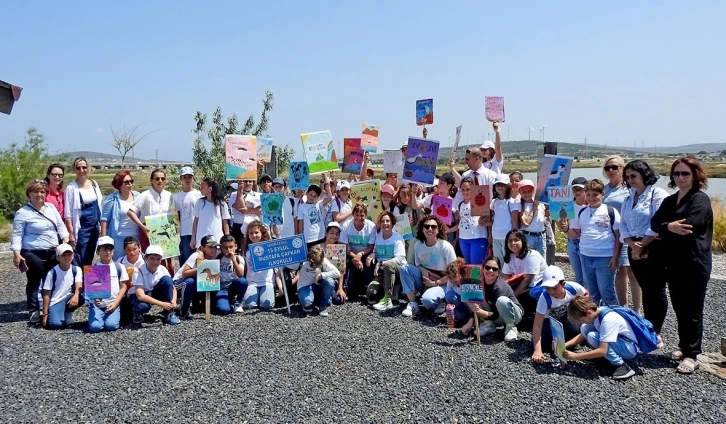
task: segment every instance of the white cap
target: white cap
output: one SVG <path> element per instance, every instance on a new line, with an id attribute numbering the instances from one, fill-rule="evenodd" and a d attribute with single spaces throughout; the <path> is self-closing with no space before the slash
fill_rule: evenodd
<path id="1" fill-rule="evenodd" d="M 349 182 L 345 180 L 339 180 L 337 183 L 336 190 L 338 191 L 344 188 L 350 189 L 351 187 Z"/>
<path id="2" fill-rule="evenodd" d="M 160 246 L 156 245 L 150 245 L 146 250 L 145 254 L 148 256 L 149 255 L 156 255 L 164 257 L 163 256 L 163 250 Z"/>
<path id="3" fill-rule="evenodd" d="M 505 184 L 510 184 L 510 180 L 508 175 L 504 174 L 497 174 L 495 179 L 495 183 L 493 184 L 500 184 L 498 183 Z"/>
<path id="4" fill-rule="evenodd" d="M 234 190 L 238 190 L 239 185 L 237 184 L 239 183 L 233 182 L 235 183 L 231 183 L 230 185 Z"/>
<path id="5" fill-rule="evenodd" d="M 335 221 L 332 221 L 327 225 L 326 230 L 332 227 L 341 230 L 341 227 L 339 223 Z"/>
<path id="6" fill-rule="evenodd" d="M 495 148 L 495 143 L 489 140 L 485 140 L 487 141 L 484 141 L 481 147 L 482 149 Z"/>
<path id="7" fill-rule="evenodd" d="M 67 252 L 73 252 L 73 247 L 66 243 L 63 243 L 56 247 L 56 256 L 60 256 Z"/>
<path id="8" fill-rule="evenodd" d="M 561 281 L 565 280 L 563 272 L 559 267 L 553 265 L 546 268 L 543 274 L 541 286 L 546 287 L 554 287 L 558 285 Z"/>
<path id="9" fill-rule="evenodd" d="M 101 246 L 108 245 L 115 246 L 115 243 L 113 239 L 109 236 L 103 236 L 99 238 L 97 242 L 97 248 Z"/>
<path id="10" fill-rule="evenodd" d="M 185 166 L 180 169 L 180 176 L 190 175 L 194 175 L 194 172 L 192 168 L 193 167 Z"/>

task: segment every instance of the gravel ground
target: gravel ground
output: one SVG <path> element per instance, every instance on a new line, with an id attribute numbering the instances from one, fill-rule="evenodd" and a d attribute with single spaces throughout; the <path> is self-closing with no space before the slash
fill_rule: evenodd
<path id="1" fill-rule="evenodd" d="M 9 258 L 0 258 L 0 422 L 294 422 L 471 422 L 532 423 L 557 421 L 576 422 L 726 422 L 726 383 L 704 372 L 680 377 L 664 355 L 675 348 L 674 317 L 670 311 L 664 332 L 666 351 L 641 357 L 638 375 L 627 382 L 614 382 L 589 363 L 577 363 L 563 371 L 548 364 L 534 366 L 528 363 L 530 334 L 522 332 L 517 344 L 505 345 L 502 332 L 483 338 L 481 347 L 452 335 L 439 317 L 404 319 L 397 312 L 382 316 L 358 304 L 332 308 L 329 318 L 286 316 L 282 307 L 273 312 L 217 317 L 206 323 L 198 314 L 195 320 L 173 327 L 148 322 L 141 331 L 125 327 L 113 333 L 85 334 L 86 308 L 77 311 L 75 328 L 52 332 L 28 326 L 24 309 L 24 282 L 16 271 L 9 269 Z M 712 283 L 707 297 L 705 350 L 716 351 L 726 326 L 726 284 Z"/>

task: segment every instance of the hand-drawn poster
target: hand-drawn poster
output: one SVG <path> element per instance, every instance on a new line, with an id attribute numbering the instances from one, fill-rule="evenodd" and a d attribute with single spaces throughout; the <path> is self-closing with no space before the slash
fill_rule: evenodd
<path id="1" fill-rule="evenodd" d="M 549 203 L 547 187 L 568 185 L 570 173 L 572 168 L 573 158 L 569 157 L 555 155 L 545 154 L 538 175 L 536 191 L 536 198 L 542 203 Z"/>
<path id="2" fill-rule="evenodd" d="M 261 193 L 261 204 L 263 224 L 270 226 L 271 225 L 283 225 L 283 214 L 282 212 L 284 199 L 282 193 Z"/>
<path id="3" fill-rule="evenodd" d="M 453 146 L 452 147 L 452 155 L 455 153 L 458 147 L 461 137 L 462 125 L 460 125 L 456 127 L 456 134 Z"/>
<path id="4" fill-rule="evenodd" d="M 408 213 L 404 213 L 396 215 L 397 221 L 392 230 L 402 236 L 404 240 L 413 240 L 413 232 L 411 226 L 411 221 L 410 217 Z"/>
<path id="5" fill-rule="evenodd" d="M 549 318 L 553 342 L 553 350 L 558 359 L 563 363 L 567 363 L 567 361 L 564 357 L 563 354 L 565 350 L 565 343 L 566 343 L 563 325 L 557 320 L 551 317 Z"/>
<path id="6" fill-rule="evenodd" d="M 504 97 L 495 97 L 485 96 L 485 111 L 486 119 L 490 122 L 505 122 L 504 101 Z"/>
<path id="7" fill-rule="evenodd" d="M 308 162 L 290 162 L 289 167 L 288 182 L 290 190 L 303 190 L 307 191 L 310 185 L 310 175 L 308 166 Z"/>
<path id="8" fill-rule="evenodd" d="M 402 163 L 403 159 L 401 150 L 384 150 L 383 161 L 384 169 L 384 173 L 393 173 L 400 174 L 402 171 Z"/>
<path id="9" fill-rule="evenodd" d="M 225 141 L 226 163 L 226 176 L 227 180 L 257 179 L 257 140 L 255 136 L 243 135 L 225 135 Z"/>
<path id="10" fill-rule="evenodd" d="M 459 272 L 461 292 L 461 298 L 462 302 L 473 303 L 484 303 L 484 295 L 482 283 L 481 268 L 479 265 L 461 265 L 459 268 Z"/>
<path id="11" fill-rule="evenodd" d="M 420 126 L 433 124 L 434 120 L 433 111 L 433 99 L 425 99 L 421 100 L 416 100 L 416 122 L 417 126 Z"/>
<path id="12" fill-rule="evenodd" d="M 180 242 L 180 238 L 174 218 L 174 214 L 159 214 L 145 217 L 145 223 L 147 227 L 149 241 L 151 245 L 157 245 L 161 247 L 163 251 L 163 258 L 180 257 L 180 252 L 179 248 Z"/>
<path id="13" fill-rule="evenodd" d="M 442 222 L 448 226 L 452 225 L 453 215 L 453 200 L 439 195 L 433 195 L 431 202 L 431 210 L 433 214 L 439 218 Z"/>
<path id="14" fill-rule="evenodd" d="M 374 125 L 364 123 L 362 124 L 361 147 L 362 149 L 372 154 L 376 153 L 378 144 L 379 131 L 379 127 Z"/>
<path id="15" fill-rule="evenodd" d="M 403 178 L 398 177 L 405 182 L 416 184 L 432 185 L 436 174 L 436 168 L 439 152 L 439 142 L 435 140 L 430 140 L 413 137 L 409 137 L 407 150 L 403 168 Z"/>
<path id="16" fill-rule="evenodd" d="M 368 180 L 364 181 L 351 183 L 350 197 L 353 204 L 362 204 L 367 206 L 368 219 L 371 219 L 374 223 L 383 211 L 383 207 L 380 198 L 381 184 L 381 180 Z"/>
<path id="17" fill-rule="evenodd" d="M 344 272 L 345 268 L 346 260 L 346 244 L 329 244 L 325 246 L 325 256 L 340 272 Z"/>
<path id="18" fill-rule="evenodd" d="M 85 297 L 90 300 L 100 299 L 101 300 L 106 299 L 111 297 L 111 284 L 110 267 L 116 265 L 100 264 L 84 267 L 84 289 Z"/>
<path id="19" fill-rule="evenodd" d="M 314 174 L 331 171 L 337 171 L 339 168 L 337 155 L 335 151 L 335 146 L 330 131 L 317 132 L 301 134 L 301 138 L 304 156 L 309 168 L 309 173 Z"/>
<path id="20" fill-rule="evenodd" d="M 470 188 L 471 210 L 470 212 L 472 216 L 490 216 L 490 189 L 488 185 L 472 185 Z"/>
<path id="21" fill-rule="evenodd" d="M 266 163 L 270 163 L 271 161 L 272 150 L 273 140 L 272 138 L 267 138 L 257 137 L 257 159 Z"/>
<path id="22" fill-rule="evenodd" d="M 555 220 L 570 219 L 575 219 L 575 211 L 573 190 L 571 185 L 566 185 L 564 186 L 551 186 L 547 188 L 548 192 L 548 196 L 551 218 Z"/>
<path id="23" fill-rule="evenodd" d="M 344 138 L 344 149 L 343 172 L 358 174 L 360 173 L 364 155 L 364 151 L 361 145 L 361 138 Z"/>
<path id="24" fill-rule="evenodd" d="M 197 291 L 201 292 L 212 291 L 217 291 L 221 288 L 220 265 L 220 260 L 197 260 Z"/>

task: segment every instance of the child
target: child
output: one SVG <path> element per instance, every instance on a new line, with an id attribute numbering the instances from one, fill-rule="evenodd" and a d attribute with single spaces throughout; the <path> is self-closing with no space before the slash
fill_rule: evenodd
<path id="1" fill-rule="evenodd" d="M 247 289 L 247 281 L 244 277 L 245 273 L 245 263 L 244 258 L 236 254 L 237 250 L 237 245 L 235 239 L 232 235 L 225 235 L 220 239 L 221 251 L 217 258 L 220 260 L 220 290 L 215 293 L 215 310 L 217 314 L 224 315 L 234 312 L 243 313 L 242 300 Z"/>
<path id="2" fill-rule="evenodd" d="M 582 263 L 584 282 L 593 301 L 598 304 L 602 301 L 606 305 L 618 305 L 615 289 L 615 274 L 619 267 L 622 245 L 619 232 L 620 224 L 620 216 L 618 210 L 602 203 L 604 192 L 604 185 L 600 180 L 594 179 L 585 184 L 585 190 L 588 207 L 581 209 L 571 224 L 573 235 L 580 239 L 580 256 Z"/>
<path id="3" fill-rule="evenodd" d="M 519 217 L 520 229 L 527 238 L 528 246 L 534 250 L 538 251 L 542 257 L 546 258 L 546 248 L 545 235 L 546 229 L 545 223 L 549 218 L 549 210 L 545 205 L 534 199 L 535 189 L 534 183 L 530 180 L 525 179 L 518 184 L 519 192 L 521 196 Z"/>
<path id="4" fill-rule="evenodd" d="M 512 189 L 509 177 L 503 174 L 498 174 L 495 181 L 493 197 L 490 208 L 492 219 L 491 236 L 490 244 L 492 247 L 493 255 L 499 259 L 500 263 L 504 262 L 505 243 L 506 235 L 510 230 L 519 228 L 519 212 L 521 208 L 521 203 L 512 197 Z"/>
<path id="5" fill-rule="evenodd" d="M 81 268 L 72 265 L 74 257 L 73 248 L 64 242 L 56 248 L 56 256 L 59 263 L 49 271 L 41 288 L 43 292 L 42 314 L 42 325 L 49 329 L 56 329 L 73 324 L 73 311 L 84 304 L 84 299 L 81 295 L 83 279 L 83 272 Z"/>
<path id="6" fill-rule="evenodd" d="M 120 322 L 120 311 L 119 306 L 127 291 L 130 281 L 127 271 L 117 263 L 113 262 L 114 240 L 108 236 L 103 236 L 98 239 L 96 252 L 99 257 L 99 264 L 109 265 L 110 269 L 111 291 L 111 297 L 104 299 L 97 299 L 90 303 L 89 308 L 88 327 L 90 332 L 96 333 L 105 329 L 108 331 L 114 331 L 119 328 Z"/>
<path id="7" fill-rule="evenodd" d="M 168 270 L 161 264 L 163 253 L 162 247 L 156 245 L 150 245 L 146 250 L 146 262 L 134 271 L 132 278 L 133 288 L 130 299 L 133 309 L 133 323 L 140 326 L 143 322 L 143 315 L 148 312 L 153 304 L 163 309 L 162 315 L 167 323 L 175 325 L 180 322 L 174 311 L 177 301 L 176 291 L 171 277 Z"/>
<path id="8" fill-rule="evenodd" d="M 132 236 L 124 238 L 124 246 L 123 250 L 125 255 L 118 259 L 117 261 L 123 268 L 138 268 L 144 265 L 144 260 L 141 256 L 141 248 L 139 238 Z"/>
<path id="9" fill-rule="evenodd" d="M 468 264 L 481 264 L 485 257 L 488 244 L 488 228 L 480 220 L 480 216 L 472 216 L 471 211 L 471 198 L 470 194 L 473 181 L 469 176 L 461 180 L 460 189 L 462 200 L 456 207 L 456 220 L 458 224 L 451 226 L 452 231 L 458 230 L 458 240 L 464 260 Z"/>
<path id="10" fill-rule="evenodd" d="M 215 241 L 219 240 L 223 235 L 230 234 L 229 224 L 230 214 L 228 206 L 224 199 L 224 194 L 220 185 L 214 178 L 205 178 L 201 184 L 201 192 L 204 197 L 198 200 L 193 211 L 192 235 L 190 245 L 191 249 L 197 249 L 203 245 L 201 241 L 203 236 L 211 235 Z"/>
<path id="11" fill-rule="evenodd" d="M 340 271 L 325 257 L 323 249 L 319 244 L 310 248 L 307 256 L 308 260 L 303 263 L 298 274 L 297 288 L 299 301 L 305 313 L 312 313 L 314 300 L 317 299 L 319 307 L 319 315 L 322 317 L 328 317 L 327 307 L 331 305 L 332 297 L 335 287 L 335 281 L 339 279 L 341 275 Z"/>
<path id="12" fill-rule="evenodd" d="M 566 282 L 562 270 L 555 266 L 549 266 L 544 270 L 541 286 L 546 289 L 539 297 L 537 301 L 536 310 L 532 332 L 532 343 L 534 351 L 532 361 L 536 363 L 541 362 L 544 358 L 543 351 L 550 351 L 552 342 L 552 334 L 549 319 L 553 318 L 561 323 L 567 340 L 577 335 L 579 331 L 578 327 L 567 321 L 567 308 L 569 304 L 576 295 L 588 296 L 587 290 L 579 284 L 572 282 Z"/>
<path id="13" fill-rule="evenodd" d="M 345 303 L 348 299 L 348 298 L 343 285 L 346 268 L 346 258 L 342 257 L 342 269 L 338 269 L 341 273 L 336 285 L 336 290 L 332 297 L 333 304 L 339 305 Z M 339 237 L 341 233 L 341 226 L 336 222 L 330 222 L 326 229 L 325 238 L 322 247 L 325 249 L 328 244 L 339 244 Z"/>
<path id="14" fill-rule="evenodd" d="M 327 205 L 331 200 L 330 187 L 327 181 L 327 175 L 324 175 L 323 180 L 325 189 L 328 196 L 323 200 L 318 200 L 322 193 L 321 187 L 315 184 L 310 185 L 307 192 L 306 202 L 298 204 L 296 215 L 296 234 L 300 234 L 304 235 L 308 248 L 320 242 L 323 237 L 323 211 L 323 206 Z"/>
<path id="15" fill-rule="evenodd" d="M 580 284 L 584 284 L 582 264 L 580 257 L 580 252 L 579 245 L 580 241 L 574 230 L 570 230 L 572 221 L 565 218 L 557 221 L 557 225 L 560 230 L 567 235 L 567 252 L 573 271 L 575 281 Z M 577 177 L 571 182 L 573 192 L 575 207 L 575 216 L 577 217 L 580 211 L 588 206 L 585 197 L 585 185 L 588 181 L 583 177 Z"/>
<path id="16" fill-rule="evenodd" d="M 569 360 L 581 360 L 605 357 L 615 368 L 612 378 L 618 380 L 623 380 L 632 377 L 635 373 L 624 361 L 635 357 L 638 352 L 638 347 L 635 342 L 636 338 L 630 323 L 619 314 L 612 312 L 601 314 L 604 308 L 599 308 L 589 297 L 577 295 L 570 303 L 568 307 L 568 316 L 571 321 L 582 323 L 579 335 L 566 343 L 566 349 L 585 341 L 594 349 L 588 352 L 576 353 L 566 350 L 562 356 Z"/>
<path id="17" fill-rule="evenodd" d="M 199 249 L 191 255 L 175 274 L 173 278 L 175 289 L 181 290 L 181 319 L 193 319 L 190 308 L 193 299 L 197 292 L 196 288 L 197 264 L 197 260 L 211 260 L 217 257 L 219 245 L 214 235 L 206 235 L 201 240 L 201 245 Z"/>
<path id="18" fill-rule="evenodd" d="M 280 293 L 283 293 L 282 283 L 281 279 L 276 269 L 270 269 L 262 271 L 253 271 L 251 267 L 252 262 L 251 257 L 250 246 L 261 241 L 266 241 L 271 239 L 268 229 L 259 220 L 255 220 L 248 225 L 247 232 L 245 236 L 245 243 L 242 250 L 246 263 L 251 265 L 247 272 L 247 279 L 248 285 L 243 300 L 243 309 L 251 309 L 259 307 L 264 310 L 268 310 L 274 307 L 275 303 L 275 299 L 274 284 L 276 283 Z"/>

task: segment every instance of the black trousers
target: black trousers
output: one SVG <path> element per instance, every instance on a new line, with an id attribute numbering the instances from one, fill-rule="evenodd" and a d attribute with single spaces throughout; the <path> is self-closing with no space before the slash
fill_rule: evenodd
<path id="1" fill-rule="evenodd" d="M 21 255 L 26 261 L 28 268 L 26 275 L 27 279 L 26 290 L 26 296 L 27 306 L 29 310 L 34 310 L 39 307 L 37 297 L 37 293 L 42 281 L 50 270 L 58 263 L 56 258 L 54 249 L 44 250 L 29 250 L 21 249 Z"/>
<path id="2" fill-rule="evenodd" d="M 710 278 L 710 270 L 698 265 L 681 262 L 676 266 L 666 268 L 667 278 L 671 301 L 677 320 L 679 340 L 679 347 L 685 358 L 690 358 L 696 360 L 698 355 L 702 352 L 703 322 L 703 313 L 707 284 Z"/>
<path id="3" fill-rule="evenodd" d="M 242 224 L 234 223 L 232 223 L 231 231 L 230 233 L 235 239 L 238 249 L 238 251 L 241 251 L 243 244 L 245 235 L 242 232 L 241 227 L 242 229 Z"/>
<path id="4" fill-rule="evenodd" d="M 644 317 L 652 323 L 656 332 L 660 334 L 668 309 L 668 302 L 666 291 L 665 260 L 661 252 L 662 248 L 659 241 L 654 241 L 648 245 L 648 257 L 644 259 L 633 260 L 632 255 L 632 249 L 628 246 L 628 253 L 631 269 L 642 291 Z"/>

